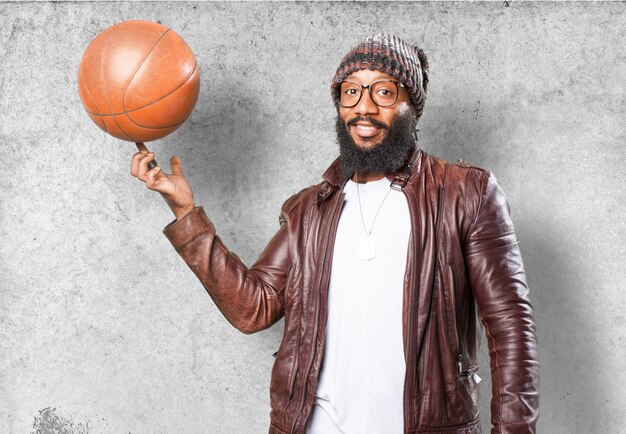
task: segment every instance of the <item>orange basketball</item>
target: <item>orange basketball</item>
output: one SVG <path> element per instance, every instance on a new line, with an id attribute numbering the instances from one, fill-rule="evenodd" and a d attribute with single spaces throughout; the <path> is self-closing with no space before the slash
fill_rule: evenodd
<path id="1" fill-rule="evenodd" d="M 146 142 L 161 138 L 179 128 L 190 115 L 196 103 L 199 92 L 199 69 L 192 51 L 182 38 L 169 28 L 157 23 L 132 19 L 115 25 L 97 35 L 87 48 L 80 63 L 78 75 L 78 87 L 81 100 L 91 119 L 104 131 L 119 139 L 135 142 Z"/>

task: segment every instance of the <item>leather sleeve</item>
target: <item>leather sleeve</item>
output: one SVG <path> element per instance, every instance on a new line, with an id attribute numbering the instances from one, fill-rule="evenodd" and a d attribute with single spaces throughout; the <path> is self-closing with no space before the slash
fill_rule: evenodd
<path id="1" fill-rule="evenodd" d="M 280 227 L 252 267 L 248 268 L 237 255 L 229 251 L 216 233 L 215 227 L 208 218 L 202 207 L 197 207 L 181 219 L 173 221 L 164 228 L 163 232 L 183 259 L 198 278 L 219 309 L 229 322 L 240 331 L 249 334 L 268 328 L 282 317 L 284 312 L 283 301 L 283 294 L 289 262 L 288 251 L 287 226 L 281 212 Z"/>
<path id="2" fill-rule="evenodd" d="M 498 185 L 494 175 L 487 171 L 480 171 L 481 175 L 476 180 L 478 191 L 476 205 L 469 207 L 477 210 L 464 246 L 464 252 L 469 280 L 486 330 L 490 359 L 492 382 L 491 420 L 493 425 L 492 433 L 535 433 L 539 410 L 539 365 L 536 330 L 522 258 L 510 214 L 510 209 L 506 195 Z"/>

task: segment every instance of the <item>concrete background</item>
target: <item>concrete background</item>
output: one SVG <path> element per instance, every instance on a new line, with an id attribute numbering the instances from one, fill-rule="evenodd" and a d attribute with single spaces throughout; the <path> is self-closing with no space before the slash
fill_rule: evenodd
<path id="1" fill-rule="evenodd" d="M 226 244 L 250 266 L 277 228 L 279 207 L 289 195 L 317 181 L 338 152 L 334 138 L 334 111 L 327 87 L 342 55 L 363 36 L 378 31 L 393 32 L 424 47 L 431 61 L 431 85 L 419 136 L 423 149 L 453 161 L 460 158 L 492 170 L 508 195 L 526 267 L 539 334 L 541 366 L 541 433 L 626 433 L 625 307 L 624 285 L 625 221 L 625 3 L 513 3 L 476 3 L 0 3 L 0 429 L 2 433 L 50 432 L 137 433 L 264 433 L 269 423 L 269 375 L 282 332 L 282 323 L 250 337 L 239 333 L 228 324 L 160 231 L 174 218 L 162 199 L 128 174 L 134 145 L 108 137 L 87 118 L 77 93 L 76 72 L 84 49 L 100 31 L 123 20 L 136 19 L 159 20 L 185 38 L 201 66 L 201 95 L 191 119 L 173 135 L 149 145 L 164 168 L 172 154 L 180 154 L 198 205 L 204 206 Z M 489 378 L 481 384 L 483 428 L 489 432 Z M 489 373 L 484 350 L 481 371 Z"/>

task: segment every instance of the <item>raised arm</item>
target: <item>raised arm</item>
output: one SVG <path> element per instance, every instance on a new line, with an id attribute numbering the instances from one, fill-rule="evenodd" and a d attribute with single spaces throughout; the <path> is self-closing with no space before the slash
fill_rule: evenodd
<path id="1" fill-rule="evenodd" d="M 253 333 L 269 327 L 283 316 L 283 293 L 289 261 L 288 254 L 287 226 L 282 218 L 280 227 L 252 267 L 248 268 L 237 255 L 229 251 L 216 233 L 214 226 L 205 213 L 202 207 L 196 207 L 180 220 L 175 220 L 164 228 L 163 232 L 200 281 L 217 306 L 230 323 L 243 333 Z"/>
<path id="2" fill-rule="evenodd" d="M 465 257 L 468 275 L 487 335 L 492 379 L 491 419 L 493 426 L 492 433 L 534 433 L 539 413 L 539 367 L 536 330 L 522 258 L 510 214 L 510 209 L 506 196 L 491 173 L 483 171 L 477 181 L 480 192 L 480 199 L 473 223 L 464 246 Z"/>
<path id="3" fill-rule="evenodd" d="M 216 234 L 215 228 L 206 215 L 202 207 L 195 207 L 192 190 L 183 173 L 182 162 L 178 156 L 173 156 L 170 160 L 172 174 L 164 173 L 158 165 L 149 169 L 149 162 L 153 160 L 155 154 L 148 151 L 143 143 L 138 143 L 139 152 L 133 155 L 131 162 L 131 175 L 144 182 L 147 189 L 159 191 L 177 218 L 162 230 L 177 251 L 196 275 L 220 310 L 232 325 L 244 333 L 252 333 L 267 328 L 276 322 L 283 314 L 283 294 L 289 261 L 287 227 L 283 204 L 279 219 L 281 226 L 253 266 L 249 268 L 233 253 L 229 251 Z"/>

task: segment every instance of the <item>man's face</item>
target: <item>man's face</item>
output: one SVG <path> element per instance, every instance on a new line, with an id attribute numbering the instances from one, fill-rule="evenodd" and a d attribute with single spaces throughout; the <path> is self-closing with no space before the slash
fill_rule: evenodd
<path id="1" fill-rule="evenodd" d="M 405 88 L 399 87 L 398 99 L 394 104 L 388 107 L 380 107 L 373 102 L 369 89 L 363 90 L 360 100 L 355 106 L 347 108 L 339 107 L 339 116 L 344 123 L 350 136 L 358 147 L 364 150 L 372 148 L 379 144 L 389 134 L 389 130 L 396 114 L 403 114 L 411 110 L 410 96 Z M 368 85 L 378 80 L 385 79 L 396 81 L 394 77 L 383 72 L 364 69 L 351 74 L 345 79 L 363 85 Z"/>

